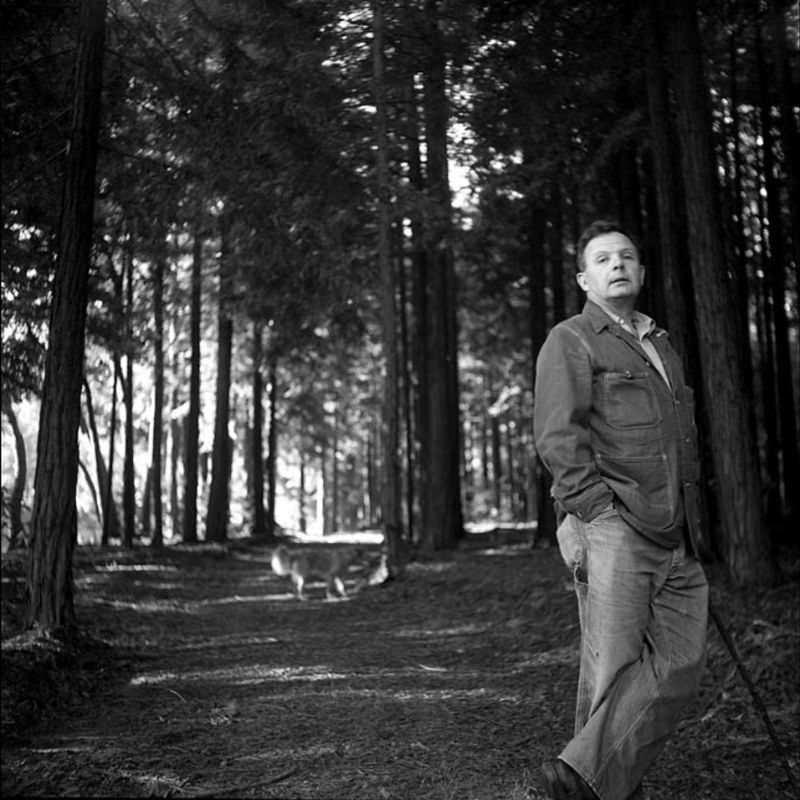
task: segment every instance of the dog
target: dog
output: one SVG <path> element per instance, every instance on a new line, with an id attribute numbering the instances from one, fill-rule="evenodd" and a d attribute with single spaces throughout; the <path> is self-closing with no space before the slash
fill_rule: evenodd
<path id="1" fill-rule="evenodd" d="M 273 552 L 271 559 L 271 566 L 274 573 L 279 576 L 290 576 L 298 599 L 305 600 L 304 587 L 310 576 L 324 579 L 326 583 L 326 599 L 335 599 L 334 588 L 341 598 L 348 597 L 344 582 L 349 566 L 359 559 L 361 553 L 357 548 L 351 547 L 318 549 L 312 548 L 291 551 L 284 545 L 279 545 Z"/>

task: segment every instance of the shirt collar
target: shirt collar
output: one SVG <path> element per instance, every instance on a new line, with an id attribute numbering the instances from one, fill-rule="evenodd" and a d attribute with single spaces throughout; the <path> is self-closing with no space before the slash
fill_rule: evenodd
<path id="1" fill-rule="evenodd" d="M 622 317 L 607 311 L 591 300 L 587 300 L 584 310 L 591 318 L 596 331 L 608 326 L 610 320 L 618 324 L 625 330 L 635 336 L 640 340 L 656 331 L 656 324 L 651 317 L 638 311 L 634 311 L 632 318 L 637 328 L 633 332 Z"/>

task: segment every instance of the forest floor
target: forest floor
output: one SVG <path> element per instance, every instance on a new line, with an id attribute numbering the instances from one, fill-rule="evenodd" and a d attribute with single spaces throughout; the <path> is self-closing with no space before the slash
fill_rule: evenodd
<path id="1" fill-rule="evenodd" d="M 323 798 L 327 800 L 538 800 L 539 764 L 556 754 L 570 736 L 578 662 L 577 612 L 568 577 L 555 548 L 530 550 L 522 541 L 494 545 L 476 537 L 457 551 L 410 563 L 405 578 L 366 589 L 342 601 L 325 601 L 323 586 L 312 583 L 306 603 L 290 595 L 288 579 L 270 573 L 268 549 L 250 540 L 235 540 L 225 546 L 173 546 L 156 553 L 146 548 L 79 548 L 75 553 L 76 609 L 86 641 L 71 649 L 20 632 L 24 564 L 21 556 L 3 556 L 2 796 Z M 644 784 L 650 800 L 771 800 L 794 797 L 786 771 L 716 629 L 709 630 L 709 660 L 700 695 Z M 759 689 L 796 777 L 800 781 L 800 562 L 795 554 L 783 584 L 769 591 L 734 592 L 710 571 L 712 594 Z"/>

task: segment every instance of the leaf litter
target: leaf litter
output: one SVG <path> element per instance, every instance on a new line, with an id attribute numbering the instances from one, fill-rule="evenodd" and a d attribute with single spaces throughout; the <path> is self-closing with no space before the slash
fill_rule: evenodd
<path id="1" fill-rule="evenodd" d="M 406 800 L 540 800 L 538 773 L 540 762 L 555 755 L 570 736 L 577 674 L 579 634 L 574 600 L 556 549 L 532 549 L 523 542 L 494 546 L 476 537 L 459 550 L 411 562 L 403 579 L 363 590 L 342 601 L 325 602 L 323 585 L 311 583 L 308 602 L 294 600 L 287 581 L 269 571 L 269 548 L 251 539 L 236 539 L 224 546 L 166 547 L 160 554 L 146 548 L 78 548 L 75 558 L 76 606 L 82 637 L 70 646 L 22 631 L 24 555 L 7 553 L 3 559 L 2 787 L 4 796 L 233 797 Z M 718 633 L 710 628 L 706 671 L 699 695 L 644 784 L 649 800 L 768 800 L 794 797 L 786 771 Z M 800 572 L 796 556 L 782 584 L 771 590 L 735 591 L 710 569 L 713 603 L 721 610 L 770 715 L 795 776 L 800 772 Z"/>

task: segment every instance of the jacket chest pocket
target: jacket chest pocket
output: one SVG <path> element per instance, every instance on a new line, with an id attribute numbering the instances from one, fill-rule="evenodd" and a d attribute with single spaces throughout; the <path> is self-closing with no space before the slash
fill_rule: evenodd
<path id="1" fill-rule="evenodd" d="M 609 426 L 621 430 L 647 429 L 657 427 L 661 421 L 657 400 L 652 383 L 653 378 L 646 372 L 623 371 L 625 372 L 606 372 L 599 375 L 595 385 L 595 409 Z"/>

